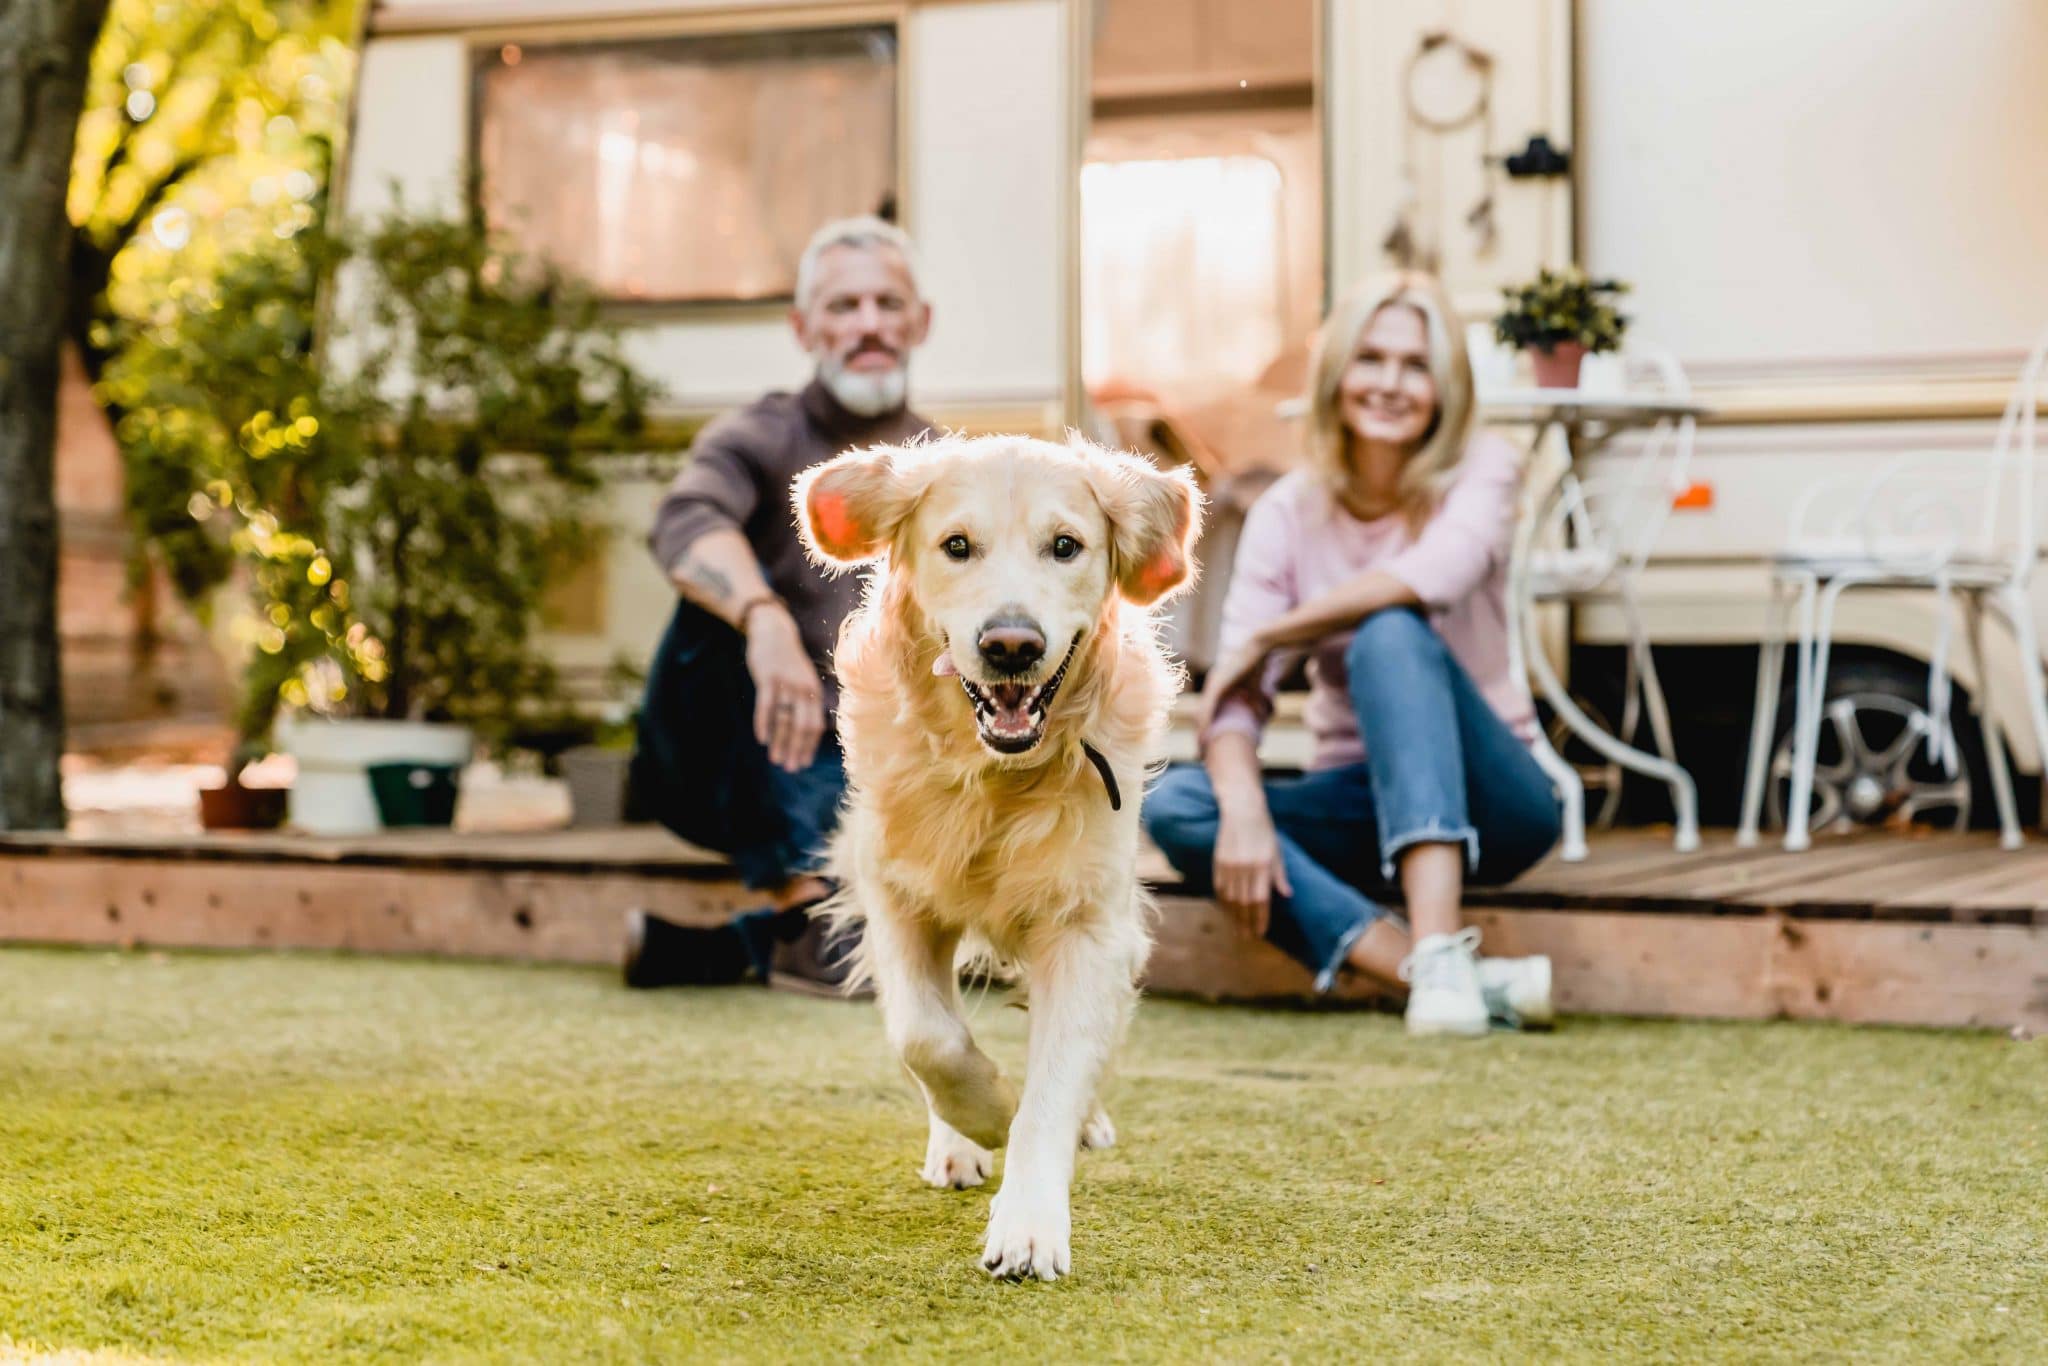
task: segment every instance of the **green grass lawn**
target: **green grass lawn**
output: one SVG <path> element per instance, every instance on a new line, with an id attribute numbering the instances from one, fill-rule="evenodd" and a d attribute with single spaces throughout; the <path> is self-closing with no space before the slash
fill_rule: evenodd
<path id="1" fill-rule="evenodd" d="M 873 1008 L 740 989 L 627 993 L 606 971 L 314 957 L 119 954 L 0 950 L 0 1359 L 37 1348 L 167 1360 L 1441 1359 L 2038 1359 L 2048 1335 L 2048 1047 L 1995 1036 L 1811 1027 L 1569 1021 L 1556 1035 L 1410 1044 L 1392 1018 L 1144 1004 L 1111 1103 L 1123 1142 L 1080 1161 L 1072 1278 L 1053 1285 L 992 1283 L 975 1261 L 989 1192 L 935 1193 L 918 1183 L 923 1116 L 889 1061 Z M 978 1028 L 1006 1063 L 1021 1060 L 1024 1015 L 986 1000 Z"/>

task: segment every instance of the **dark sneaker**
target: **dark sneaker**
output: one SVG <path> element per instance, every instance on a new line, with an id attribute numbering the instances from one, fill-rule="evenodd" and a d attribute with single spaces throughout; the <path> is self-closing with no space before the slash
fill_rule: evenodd
<path id="1" fill-rule="evenodd" d="M 771 988 L 819 997 L 866 1000 L 873 997 L 872 988 L 865 983 L 851 991 L 847 989 L 860 941 L 859 925 L 834 928 L 824 917 L 807 915 L 803 929 L 793 937 L 777 942 L 771 950 L 768 984 Z"/>
<path id="2" fill-rule="evenodd" d="M 626 912 L 626 941 L 623 968 L 625 984 L 633 989 L 683 985 L 726 985 L 744 981 L 755 964 L 744 936 L 736 926 L 694 927 L 678 925 L 639 908 Z"/>

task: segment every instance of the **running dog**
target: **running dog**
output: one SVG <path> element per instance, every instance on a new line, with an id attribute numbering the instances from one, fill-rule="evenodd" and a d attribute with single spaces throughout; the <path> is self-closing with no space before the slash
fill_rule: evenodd
<path id="1" fill-rule="evenodd" d="M 1201 499 L 1188 476 L 1076 440 L 1068 445 L 1010 437 L 953 438 L 852 452 L 805 472 L 793 494 L 809 546 L 827 566 L 874 565 L 864 603 L 845 623 L 835 657 L 850 799 L 829 859 L 845 913 L 865 922 L 861 970 L 874 983 L 890 1042 L 926 1097 L 930 1126 L 922 1178 L 940 1189 L 979 1186 L 991 1173 L 993 1149 L 1009 1143 L 1008 1170 L 991 1204 L 982 1264 L 997 1277 L 1052 1280 L 1070 1271 L 1070 1192 L 1077 1146 L 1108 1147 L 1116 1135 L 1096 1095 L 1136 999 L 1136 982 L 1150 948 L 1150 901 L 1135 877 L 1139 801 L 1183 676 L 1158 641 L 1153 608 L 1189 582 Z M 973 1041 L 958 995 L 958 965 L 970 953 L 1015 963 L 1028 983 L 1030 1034 L 1022 1095 Z"/>

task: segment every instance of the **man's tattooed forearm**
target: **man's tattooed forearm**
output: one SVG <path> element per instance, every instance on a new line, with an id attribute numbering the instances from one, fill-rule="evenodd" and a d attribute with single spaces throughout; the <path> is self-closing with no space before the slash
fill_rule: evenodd
<path id="1" fill-rule="evenodd" d="M 685 559 L 680 571 L 687 581 L 705 590 L 718 601 L 727 601 L 732 597 L 733 585 L 729 576 L 712 566 L 692 559 Z"/>

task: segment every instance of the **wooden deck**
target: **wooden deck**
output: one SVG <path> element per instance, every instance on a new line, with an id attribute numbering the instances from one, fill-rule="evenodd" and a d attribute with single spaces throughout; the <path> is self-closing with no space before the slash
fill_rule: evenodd
<path id="1" fill-rule="evenodd" d="M 1509 888 L 1475 891 L 1474 899 L 1499 907 L 1754 915 L 1772 911 L 1796 918 L 2048 925 L 2048 840 L 2035 839 L 2020 851 L 2000 851 L 1994 835 L 1943 836 L 1882 832 L 1821 839 L 1805 854 L 1786 854 L 1778 844 L 1739 850 L 1727 832 L 1707 832 L 1702 849 L 1690 855 L 1673 852 L 1667 831 L 1628 831 L 1598 835 L 1589 859 L 1576 865 L 1550 859 Z"/>
<path id="2" fill-rule="evenodd" d="M 2048 1028 L 2048 841 L 2001 853 L 1990 836 L 1930 837 L 1885 833 L 1824 840 L 1806 854 L 1735 849 L 1727 833 L 1710 833 L 1705 850 L 1676 855 L 1663 831 L 1603 834 L 1583 864 L 1545 863 L 1508 889 L 1475 889 L 1468 902 L 1491 953 L 1549 952 L 1556 966 L 1560 1007 L 1574 1011 Z M 279 835 L 91 839 L 0 835 L 0 942 L 290 948 L 604 962 L 617 959 L 621 911 L 639 905 L 683 921 L 714 922 L 755 901 L 724 863 L 649 826 L 617 830 L 498 834 L 398 831 L 350 841 Z M 1241 939 L 1227 916 L 1209 903 L 1181 895 L 1156 854 L 1145 865 L 1164 908 L 1148 985 L 1155 991 L 1223 1000 L 1302 999 L 1308 975 L 1273 949 Z"/>

